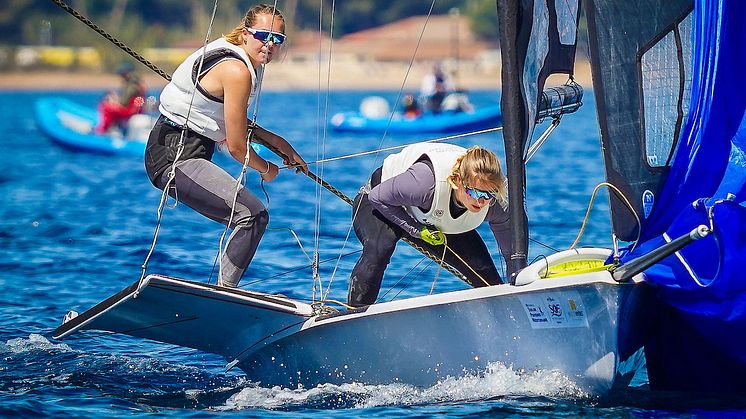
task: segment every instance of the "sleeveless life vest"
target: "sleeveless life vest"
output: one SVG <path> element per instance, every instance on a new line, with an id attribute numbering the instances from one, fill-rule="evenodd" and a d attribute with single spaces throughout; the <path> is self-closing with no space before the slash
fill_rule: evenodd
<path id="1" fill-rule="evenodd" d="M 457 159 L 466 153 L 466 148 L 450 144 L 420 143 L 408 146 L 398 153 L 389 156 L 384 160 L 381 181 L 384 181 L 405 172 L 410 166 L 425 156 L 432 162 L 435 178 L 435 186 L 432 204 L 430 210 L 424 211 L 415 206 L 405 207 L 408 213 L 419 222 L 435 226 L 445 234 L 460 234 L 477 228 L 486 218 L 490 206 L 485 206 L 478 212 L 474 213 L 468 210 L 456 218 L 451 217 L 450 207 L 451 195 L 453 190 L 447 179 Z"/>
<path id="2" fill-rule="evenodd" d="M 223 141 L 226 137 L 223 99 L 211 95 L 199 85 L 198 80 L 212 68 L 219 63 L 229 59 L 237 59 L 243 62 L 250 70 L 252 90 L 248 99 L 247 108 L 255 96 L 260 78 L 253 67 L 248 56 L 243 49 L 228 42 L 222 37 L 206 45 L 202 70 L 198 75 L 203 49 L 201 48 L 190 55 L 175 71 L 171 81 L 164 88 L 160 96 L 159 111 L 170 120 L 180 125 L 186 124 L 188 115 L 188 128 L 197 133 L 218 142 Z M 192 94 L 196 87 L 196 91 L 192 103 Z"/>

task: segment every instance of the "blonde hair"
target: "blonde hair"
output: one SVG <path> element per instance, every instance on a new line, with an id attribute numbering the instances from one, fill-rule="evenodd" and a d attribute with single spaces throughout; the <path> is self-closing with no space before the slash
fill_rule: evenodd
<path id="1" fill-rule="evenodd" d="M 281 11 L 276 8 L 272 5 L 264 4 L 257 4 L 249 9 L 246 13 L 240 24 L 223 37 L 230 43 L 236 45 L 242 45 L 242 36 L 244 28 L 252 27 L 256 22 L 258 16 L 264 14 L 273 15 L 275 18 L 280 20 L 282 24 L 282 31 L 284 34 L 285 26 L 285 18 Z"/>
<path id="2" fill-rule="evenodd" d="M 448 178 L 449 183 L 455 188 L 460 187 L 459 182 L 473 187 L 479 180 L 492 186 L 491 191 L 496 192 L 499 197 L 504 198 L 506 195 L 505 177 L 502 172 L 500 163 L 494 153 L 478 146 L 473 146 L 466 151 L 466 153 L 458 158 L 455 163 Z"/>

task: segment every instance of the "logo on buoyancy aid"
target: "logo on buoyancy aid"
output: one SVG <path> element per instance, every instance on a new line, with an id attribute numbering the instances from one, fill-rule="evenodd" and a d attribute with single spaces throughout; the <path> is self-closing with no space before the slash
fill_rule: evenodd
<path id="1" fill-rule="evenodd" d="M 442 218 L 444 214 L 444 210 L 440 209 L 436 209 L 433 213 L 433 216 L 436 218 Z"/>

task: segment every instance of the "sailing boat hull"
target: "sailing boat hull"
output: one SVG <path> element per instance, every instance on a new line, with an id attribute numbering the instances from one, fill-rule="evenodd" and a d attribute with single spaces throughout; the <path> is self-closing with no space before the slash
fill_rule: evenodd
<path id="1" fill-rule="evenodd" d="M 312 306 L 287 298 L 154 275 L 132 285 L 81 314 L 71 313 L 54 333 L 54 337 L 65 337 L 79 330 L 90 329 L 110 331 L 198 349 L 222 355 L 229 361 L 229 367 L 238 366 L 254 381 L 266 386 L 309 387 L 325 383 L 363 382 L 369 384 L 405 383 L 418 386 L 429 386 L 447 378 L 487 372 L 499 363 L 520 373 L 543 370 L 558 371 L 576 385 L 578 391 L 601 395 L 616 385 L 625 385 L 640 366 L 642 341 L 637 334 L 645 316 L 646 288 L 639 278 L 627 283 L 617 283 L 606 270 L 544 279 L 546 267 L 581 258 L 604 260 L 609 251 L 601 249 L 563 252 L 532 264 L 518 276 L 516 283 L 525 285 L 503 285 L 443 293 L 377 304 L 364 308 L 329 314 L 315 314 Z"/>
<path id="2" fill-rule="evenodd" d="M 308 320 L 300 331 L 260 347 L 237 364 L 251 379 L 264 385 L 313 386 L 323 383 L 361 382 L 375 384 L 400 382 L 421 386 L 430 386 L 446 378 L 483 373 L 499 363 L 519 371 L 554 370 L 562 372 L 583 391 L 598 394 L 608 391 L 615 382 L 626 382 L 631 378 L 626 372 L 635 370 L 640 365 L 627 365 L 640 346 L 630 327 L 635 319 L 639 287 L 633 284 L 621 284 L 596 280 L 606 272 L 568 281 L 556 281 L 550 286 L 539 284 L 522 287 L 502 286 L 462 291 L 371 306 L 366 312 L 345 314 L 326 318 L 318 317 Z"/>

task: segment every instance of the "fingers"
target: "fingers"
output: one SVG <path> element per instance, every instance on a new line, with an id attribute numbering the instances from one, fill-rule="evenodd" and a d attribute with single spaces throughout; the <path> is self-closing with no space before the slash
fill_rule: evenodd
<path id="1" fill-rule="evenodd" d="M 307 175 L 308 173 L 308 168 L 306 162 L 296 153 L 295 152 L 294 158 L 296 165 L 298 165 L 296 169 L 296 173 L 302 172 Z"/>
<path id="2" fill-rule="evenodd" d="M 295 169 L 295 172 L 298 173 L 302 172 L 307 175 L 309 173 L 307 165 L 305 161 L 296 153 L 292 153 L 292 154 L 283 159 L 283 162 L 288 169 Z"/>

